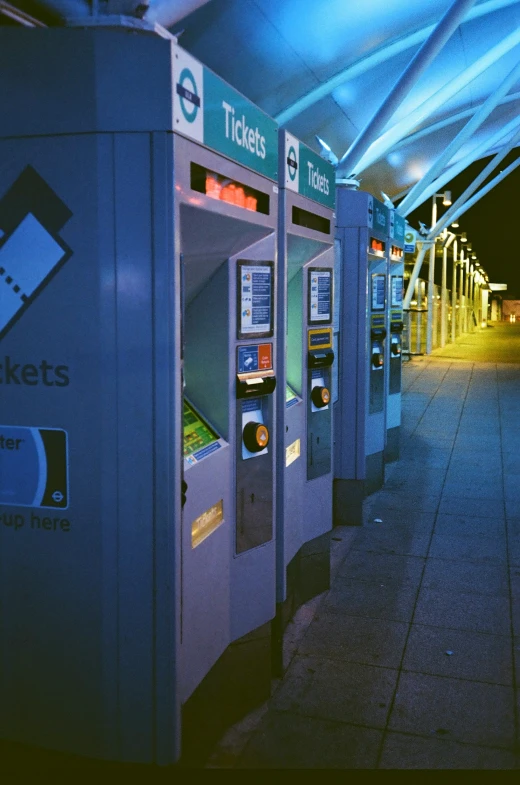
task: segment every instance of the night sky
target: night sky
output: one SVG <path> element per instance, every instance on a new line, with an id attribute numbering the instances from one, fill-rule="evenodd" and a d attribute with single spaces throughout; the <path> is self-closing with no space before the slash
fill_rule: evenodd
<path id="1" fill-rule="evenodd" d="M 520 232 L 520 166 L 459 218 L 458 233 L 465 231 L 479 261 L 488 275 L 491 283 L 508 283 L 508 290 L 502 294 L 506 299 L 520 299 L 520 250 L 515 246 L 520 245 L 516 237 Z M 469 167 L 442 189 L 451 190 L 453 203 L 478 175 L 491 159 L 487 157 Z M 410 225 L 418 229 L 420 220 L 430 228 L 431 222 L 432 199 L 430 198 L 422 205 L 406 217 Z M 513 150 L 500 164 L 484 184 L 486 184 L 518 157 L 519 151 Z M 447 208 L 442 207 L 442 199 L 437 199 L 438 213 L 439 219 Z"/>

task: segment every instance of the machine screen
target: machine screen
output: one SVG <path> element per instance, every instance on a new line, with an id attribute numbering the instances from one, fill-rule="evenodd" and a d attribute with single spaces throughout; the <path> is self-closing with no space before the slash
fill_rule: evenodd
<path id="1" fill-rule="evenodd" d="M 379 311 L 385 309 L 385 299 L 386 277 L 384 274 L 372 274 L 372 311 Z"/>
<path id="2" fill-rule="evenodd" d="M 392 276 L 391 283 L 391 306 L 401 308 L 403 303 L 403 276 Z"/>
<path id="3" fill-rule="evenodd" d="M 244 184 L 230 179 L 216 172 L 212 171 L 192 162 L 191 167 L 191 188 L 213 199 L 220 200 L 251 211 L 269 215 L 269 195 Z"/>
<path id="4" fill-rule="evenodd" d="M 211 429 L 192 408 L 184 399 L 183 410 L 183 430 L 184 434 L 183 451 L 184 457 L 186 457 L 218 440 L 218 436 Z"/>
<path id="5" fill-rule="evenodd" d="M 332 319 L 332 281 L 333 279 L 331 270 L 313 268 L 309 270 L 309 323 L 313 324 L 322 322 L 326 323 L 330 323 Z"/>
<path id="6" fill-rule="evenodd" d="M 274 302 L 273 271 L 273 262 L 249 262 L 240 259 L 237 267 L 238 313 L 238 338 L 269 336 L 273 335 L 273 306 Z"/>
<path id="7" fill-rule="evenodd" d="M 287 408 L 294 403 L 297 403 L 298 399 L 297 395 L 289 385 L 286 385 L 286 406 Z"/>

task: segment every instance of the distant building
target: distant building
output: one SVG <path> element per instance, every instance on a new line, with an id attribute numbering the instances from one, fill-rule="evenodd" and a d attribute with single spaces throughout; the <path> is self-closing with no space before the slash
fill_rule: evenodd
<path id="1" fill-rule="evenodd" d="M 502 319 L 509 321 L 520 321 L 520 300 L 510 300 L 504 299 L 502 302 Z"/>

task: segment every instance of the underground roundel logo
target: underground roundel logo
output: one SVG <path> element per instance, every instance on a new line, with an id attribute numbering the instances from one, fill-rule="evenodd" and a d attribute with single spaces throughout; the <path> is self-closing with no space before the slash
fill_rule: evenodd
<path id="1" fill-rule="evenodd" d="M 58 234 L 73 214 L 70 210 L 36 171 L 29 165 L 0 200 L 0 340 L 5 336 L 73 253 Z"/>
<path id="2" fill-rule="evenodd" d="M 187 122 L 194 123 L 200 106 L 200 98 L 198 94 L 197 85 L 193 74 L 189 68 L 185 67 L 181 72 L 176 88 L 182 112 Z"/>
<path id="3" fill-rule="evenodd" d="M 295 180 L 297 172 L 297 167 L 296 152 L 294 146 L 291 145 L 288 151 L 287 160 L 288 172 L 291 182 Z"/>

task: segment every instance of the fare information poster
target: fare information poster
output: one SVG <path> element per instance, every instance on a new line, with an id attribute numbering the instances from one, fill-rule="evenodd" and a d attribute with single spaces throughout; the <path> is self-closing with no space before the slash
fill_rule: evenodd
<path id="1" fill-rule="evenodd" d="M 323 269 L 314 269 L 309 271 L 309 323 L 316 323 L 322 322 L 326 323 L 331 322 L 332 316 L 332 271 Z"/>
<path id="2" fill-rule="evenodd" d="M 392 307 L 402 307 L 403 301 L 403 276 L 392 276 L 391 287 L 391 303 Z"/>
<path id="3" fill-rule="evenodd" d="M 249 263 L 239 262 L 239 331 L 239 337 L 272 335 L 273 329 L 273 266 L 271 262 L 260 263 Z"/>
<path id="4" fill-rule="evenodd" d="M 379 311 L 385 309 L 385 296 L 386 276 L 383 274 L 372 274 L 372 311 Z"/>

